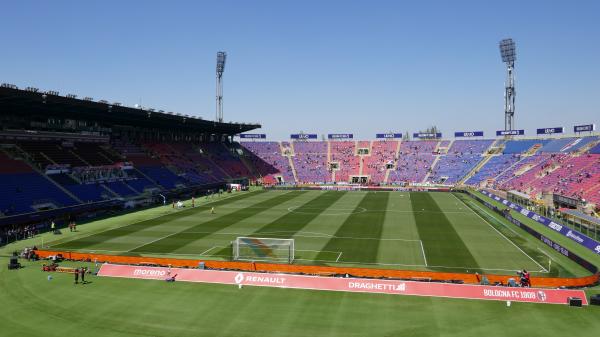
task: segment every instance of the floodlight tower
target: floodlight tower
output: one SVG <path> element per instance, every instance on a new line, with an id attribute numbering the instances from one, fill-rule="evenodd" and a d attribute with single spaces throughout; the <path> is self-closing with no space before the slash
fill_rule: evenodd
<path id="1" fill-rule="evenodd" d="M 220 50 L 217 54 L 216 79 L 216 121 L 223 122 L 223 89 L 222 78 L 224 70 L 227 53 Z"/>
<path id="2" fill-rule="evenodd" d="M 515 82 L 514 75 L 514 65 L 516 58 L 516 50 L 514 41 L 510 38 L 501 40 L 499 44 L 502 61 L 507 65 L 507 78 L 505 84 L 505 130 L 513 130 L 515 126 L 514 125 L 515 99 L 515 95 L 516 95 L 514 83 Z"/>

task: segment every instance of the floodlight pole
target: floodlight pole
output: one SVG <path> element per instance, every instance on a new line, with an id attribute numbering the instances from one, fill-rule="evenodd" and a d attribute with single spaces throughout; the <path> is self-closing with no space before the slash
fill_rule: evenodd
<path id="1" fill-rule="evenodd" d="M 222 78 L 227 54 L 221 51 L 217 53 L 216 79 L 216 122 L 223 122 L 223 87 Z"/>
<path id="2" fill-rule="evenodd" d="M 516 93 L 515 89 L 514 68 L 516 57 L 516 50 L 514 41 L 511 38 L 501 40 L 499 44 L 502 61 L 506 64 L 507 70 L 507 76 L 505 84 L 505 92 L 504 96 L 505 100 L 505 131 L 513 130 L 515 127 L 514 123 L 515 103 L 515 97 Z"/>
<path id="3" fill-rule="evenodd" d="M 515 101 L 515 95 L 516 95 L 514 83 L 515 82 L 514 75 L 514 62 L 509 62 L 511 63 L 507 63 L 507 77 L 505 85 L 505 130 L 513 130 L 515 126 L 514 125 Z"/>

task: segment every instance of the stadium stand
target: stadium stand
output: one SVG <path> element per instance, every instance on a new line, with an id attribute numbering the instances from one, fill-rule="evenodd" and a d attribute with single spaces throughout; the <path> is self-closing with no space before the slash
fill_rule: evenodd
<path id="1" fill-rule="evenodd" d="M 200 135 L 194 127 L 183 137 L 180 123 L 170 130 L 164 126 L 180 117 L 163 115 L 159 117 L 173 120 L 168 123 L 161 121 L 139 127 L 131 124 L 131 120 L 119 120 L 120 114 L 107 116 L 111 128 L 104 128 L 100 131 L 74 130 L 72 123 L 59 131 L 49 128 L 34 131 L 0 130 L 0 217 L 36 211 L 119 200 L 151 199 L 158 194 L 174 195 L 206 186 L 222 186 L 228 181 L 256 181 L 267 184 L 324 183 L 330 184 L 351 182 L 353 177 L 368 177 L 369 184 L 441 183 L 456 184 L 467 178 L 466 184 L 520 191 L 535 196 L 549 192 L 600 204 L 600 138 L 596 136 L 537 139 L 478 140 L 473 139 L 396 141 L 392 140 L 360 141 L 349 140 L 276 142 L 272 141 L 245 141 L 240 144 L 233 141 L 233 134 L 256 127 L 198 121 L 204 130 Z M 31 104 L 29 113 L 54 114 L 54 110 Z M 87 110 L 80 110 L 71 118 L 80 118 Z M 21 104 L 6 111 L 14 111 L 28 105 Z M 15 125 L 24 125 L 15 115 Z M 13 89 L 0 88 L 0 94 Z M 91 102 L 87 109 L 93 109 L 96 103 Z M 217 128 L 223 133 L 215 137 Z M 140 112 L 134 109 L 123 114 Z"/>
<path id="2" fill-rule="evenodd" d="M 560 138 L 551 140 L 544 145 L 540 150 L 540 153 L 549 153 L 568 152 L 571 145 L 577 138 L 573 138 L 569 137 L 570 138 Z"/>
<path id="3" fill-rule="evenodd" d="M 292 169 L 288 157 L 282 155 L 282 145 L 277 142 L 261 142 L 241 142 L 241 145 L 247 150 L 249 159 L 252 164 L 258 171 L 262 177 L 272 177 L 280 175 L 284 183 L 293 183 L 295 182 Z M 275 182 L 276 178 L 272 178 L 271 182 Z"/>
<path id="4" fill-rule="evenodd" d="M 589 150 L 589 153 L 596 154 L 600 154 L 600 143 L 596 145 Z"/>
<path id="5" fill-rule="evenodd" d="M 376 140 L 378 141 L 373 141 L 369 155 L 363 157 L 363 173 L 369 176 L 371 183 L 378 184 L 385 183 L 387 168 L 389 166 L 394 166 L 396 160 L 399 142 L 394 140 Z"/>
<path id="6" fill-rule="evenodd" d="M 13 159 L 0 150 L 0 210 L 5 216 L 36 211 L 41 208 L 33 206 L 41 205 L 45 208 L 54 208 L 76 204 L 77 202 L 54 184 L 51 181 L 35 171 L 28 165 L 22 161 Z"/>
<path id="7" fill-rule="evenodd" d="M 432 169 L 430 180 L 437 183 L 452 184 L 456 183 L 469 172 L 483 159 L 482 154 L 490 147 L 493 142 L 492 140 L 457 140 L 453 142 L 446 155 L 441 155 L 436 164 Z"/>
<path id="8" fill-rule="evenodd" d="M 388 182 L 391 183 L 421 183 L 431 171 L 431 167 L 435 159 L 433 153 L 439 142 L 436 140 L 426 140 L 422 141 L 406 141 L 401 143 L 395 169 L 389 173 Z"/>
<path id="9" fill-rule="evenodd" d="M 540 147 L 548 143 L 548 140 L 532 139 L 525 139 L 523 140 L 509 140 L 505 142 L 505 147 L 503 151 L 504 154 L 518 154 L 527 152 L 535 146 Z"/>
<path id="10" fill-rule="evenodd" d="M 479 185 L 483 180 L 493 179 L 503 172 L 508 169 L 516 163 L 522 158 L 520 154 L 509 153 L 507 154 L 501 154 L 497 156 L 494 156 L 483 166 L 470 178 L 466 182 L 466 184 L 473 185 Z"/>
<path id="11" fill-rule="evenodd" d="M 339 165 L 337 170 L 334 170 L 335 177 L 335 181 L 340 182 L 348 182 L 351 175 L 355 175 L 353 176 L 359 175 L 360 164 L 360 160 L 356 153 L 356 142 L 352 141 L 331 141 L 329 143 L 331 150 L 331 157 L 330 161 Z"/>
<path id="12" fill-rule="evenodd" d="M 295 155 L 292 157 L 295 170 L 296 170 L 298 182 L 307 183 L 325 183 L 331 181 L 331 174 L 328 165 L 328 143 L 324 141 L 311 141 L 307 142 L 301 141 L 291 143 Z"/>

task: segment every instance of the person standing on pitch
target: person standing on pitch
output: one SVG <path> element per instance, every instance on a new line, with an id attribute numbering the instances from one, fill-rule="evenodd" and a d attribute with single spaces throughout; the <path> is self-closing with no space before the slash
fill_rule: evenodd
<path id="1" fill-rule="evenodd" d="M 192 207 L 195 207 L 195 199 L 196 198 L 192 197 Z"/>
<path id="2" fill-rule="evenodd" d="M 78 284 L 79 274 L 79 270 L 77 267 L 74 271 L 74 277 L 75 279 L 74 284 Z"/>
<path id="3" fill-rule="evenodd" d="M 215 214 L 215 209 L 213 206 L 211 209 L 211 214 Z"/>
<path id="4" fill-rule="evenodd" d="M 82 284 L 85 284 L 86 283 L 85 278 L 85 274 L 86 268 L 82 267 L 80 269 L 80 276 Z"/>

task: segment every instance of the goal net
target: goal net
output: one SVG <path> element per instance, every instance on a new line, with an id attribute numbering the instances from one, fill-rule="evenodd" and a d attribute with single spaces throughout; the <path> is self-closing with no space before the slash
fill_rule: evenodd
<path id="1" fill-rule="evenodd" d="M 233 260 L 250 261 L 264 261 L 286 263 L 293 263 L 294 259 L 294 239 L 261 238 L 249 237 L 238 237 L 232 243 L 233 252 L 232 253 Z"/>

